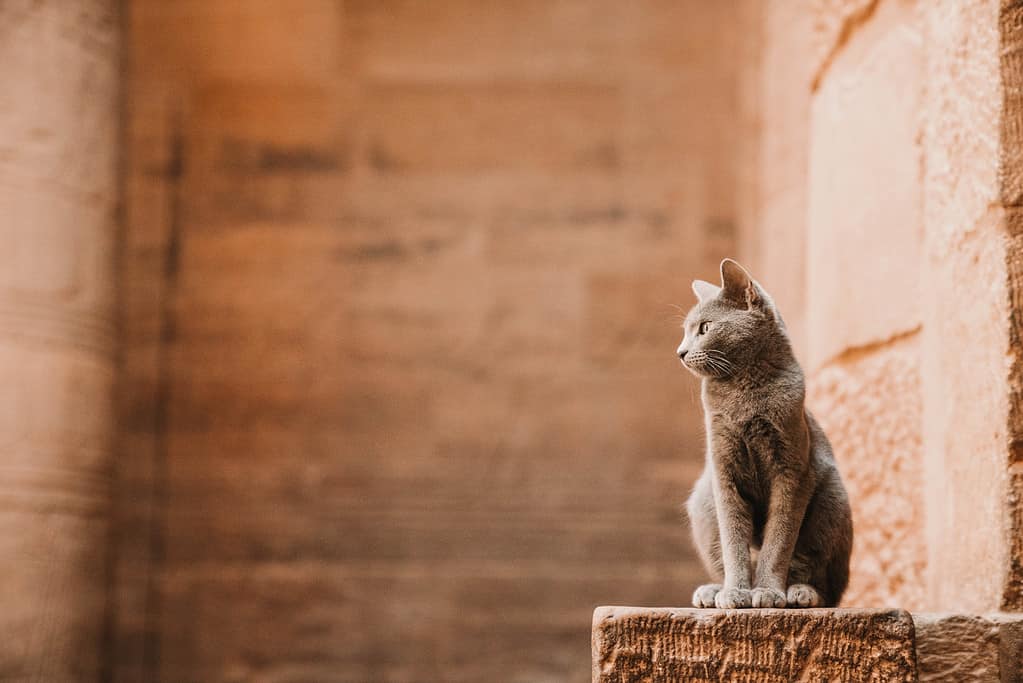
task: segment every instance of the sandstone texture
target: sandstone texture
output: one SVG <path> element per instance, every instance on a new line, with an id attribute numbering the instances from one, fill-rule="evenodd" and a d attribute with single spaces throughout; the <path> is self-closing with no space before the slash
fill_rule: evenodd
<path id="1" fill-rule="evenodd" d="M 923 682 L 1018 683 L 1023 680 L 1023 615 L 1011 614 L 974 615 L 925 613 L 913 615 L 916 630 L 917 652 L 919 680 Z"/>
<path id="2" fill-rule="evenodd" d="M 1017 436 L 1019 345 L 1012 339 L 1020 305 L 1012 264 L 1017 252 L 1008 238 L 1011 230 L 1004 187 L 1010 177 L 1003 168 L 1004 148 L 1016 145 L 1010 133 L 1015 119 L 1012 60 L 1003 57 L 1021 29 L 1018 22 L 1001 22 L 1002 8 L 1013 3 L 973 0 L 966 2 L 938 2 L 924 13 L 927 85 L 923 111 L 925 244 L 922 276 L 924 285 L 922 343 L 923 354 L 925 487 L 927 493 L 928 595 L 935 608 L 979 612 L 1021 608 L 1019 530 L 1011 528 L 1023 502 L 1012 489 L 1011 470 Z"/>
<path id="3" fill-rule="evenodd" d="M 836 458 L 852 504 L 855 536 L 849 586 L 841 604 L 848 606 L 898 605 L 906 609 L 920 609 L 928 604 L 926 592 L 926 539 L 921 531 L 925 525 L 922 440 L 920 430 L 922 410 L 919 333 L 912 333 L 893 344 L 872 352 L 848 353 L 830 362 L 813 375 L 808 388 L 808 400 L 834 446 Z"/>
<path id="4" fill-rule="evenodd" d="M 876 343 L 920 326 L 919 262 L 923 234 L 920 165 L 921 161 L 919 113 L 922 93 L 923 51 L 922 30 L 911 8 L 899 2 L 886 2 L 842 49 L 813 96 L 809 132 L 807 275 L 808 362 L 811 370 L 848 349 Z"/>
<path id="5" fill-rule="evenodd" d="M 926 503 L 922 427 L 924 398 L 921 371 L 921 268 L 924 231 L 922 186 L 921 111 L 924 86 L 924 30 L 914 3 L 895 1 L 877 3 L 851 2 L 820 3 L 816 8 L 815 37 L 830 36 L 836 43 L 821 65 L 810 106 L 807 254 L 808 401 L 833 444 L 853 507 L 855 538 L 850 584 L 843 605 L 896 605 L 911 609 L 927 605 Z"/>
<path id="6" fill-rule="evenodd" d="M 599 607 L 594 611 L 592 643 L 593 683 L 667 683 L 677 681 L 745 681 L 753 683 L 788 683 L 792 681 L 916 681 L 913 620 L 907 612 L 896 610 L 707 610 L 663 608 Z"/>
<path id="7" fill-rule="evenodd" d="M 809 1 L 768 3 L 765 7 L 764 90 L 759 229 L 748 249 L 752 268 L 777 299 L 808 375 L 808 404 L 829 434 L 851 497 L 856 529 L 851 580 L 844 605 L 925 605 L 927 559 L 922 420 L 921 331 L 921 243 L 923 237 L 921 119 L 924 78 L 925 31 L 913 2 Z"/>
<path id="8" fill-rule="evenodd" d="M 1019 157 L 1023 112 L 1020 102 L 1021 12 L 1018 3 L 993 0 L 914 2 L 907 0 L 809 0 L 805 2 L 768 2 L 764 8 L 764 108 L 758 231 L 749 247 L 752 270 L 777 297 L 810 375 L 809 402 L 829 432 L 852 495 L 857 538 L 848 604 L 960 609 L 980 613 L 1023 608 L 1023 408 L 1020 307 L 1023 303 Z M 784 104 L 771 104 L 782 93 Z"/>
<path id="9" fill-rule="evenodd" d="M 836 58 L 843 54 L 849 40 L 858 33 L 860 26 L 866 22 L 880 5 L 890 6 L 896 4 L 901 4 L 905 7 L 911 7 L 913 3 L 909 0 L 889 0 L 885 3 L 878 0 L 805 0 L 810 8 L 807 12 L 811 27 L 809 39 L 810 49 L 808 55 L 809 64 L 812 71 L 814 88 L 818 86 Z"/>

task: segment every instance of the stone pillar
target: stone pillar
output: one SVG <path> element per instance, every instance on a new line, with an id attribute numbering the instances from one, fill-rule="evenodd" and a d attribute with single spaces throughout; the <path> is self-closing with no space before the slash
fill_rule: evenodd
<path id="1" fill-rule="evenodd" d="M 1020 158 L 1020 12 L 1014 3 L 995 0 L 948 1 L 927 4 L 922 20 L 926 38 L 926 93 L 923 110 L 925 248 L 921 269 L 923 320 L 922 357 L 928 584 L 929 606 L 968 612 L 1023 609 L 1023 550 L 1020 539 L 1023 510 L 1019 472 L 1021 355 L 1020 317 L 1023 306 L 1023 272 L 1019 257 Z"/>
<path id="2" fill-rule="evenodd" d="M 111 395 L 114 376 L 113 265 L 117 179 L 118 20 L 114 0 L 5 0 L 0 7 L 0 216 L 0 360 L 5 386 L 0 395 L 0 638 L 0 680 L 94 680 L 100 675 L 106 593 L 106 558 L 111 457 Z"/>

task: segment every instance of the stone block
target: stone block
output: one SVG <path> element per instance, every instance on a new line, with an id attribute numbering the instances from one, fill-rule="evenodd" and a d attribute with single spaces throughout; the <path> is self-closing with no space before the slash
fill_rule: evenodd
<path id="1" fill-rule="evenodd" d="M 923 411 L 920 368 L 920 334 L 916 333 L 872 352 L 851 353 L 815 372 L 808 385 L 809 404 L 831 441 L 852 504 L 855 535 L 850 584 L 842 603 L 848 605 L 899 605 L 912 610 L 926 605 L 926 542 L 922 532 L 925 523 L 924 456 L 920 428 Z"/>
<path id="2" fill-rule="evenodd" d="M 925 406 L 924 418 L 929 594 L 933 605 L 954 605 L 964 611 L 1018 610 L 1023 604 L 1023 566 L 1018 530 L 1023 519 L 1016 454 L 1020 442 L 1018 334 L 1019 284 L 1014 212 L 1018 199 L 1015 156 L 1018 152 L 1018 42 L 1020 33 L 1016 3 L 973 1 L 927 3 L 924 15 L 927 89 L 921 114 L 924 124 L 926 259 L 923 281 L 930 286 L 924 303 L 922 371 Z"/>
<path id="3" fill-rule="evenodd" d="M 949 614 L 914 614 L 913 618 L 916 630 L 919 680 L 923 682 L 934 682 L 1009 683 L 1023 681 L 1023 615 L 1013 614 L 973 615 Z"/>
<path id="4" fill-rule="evenodd" d="M 1003 91 L 1000 67 L 999 3 L 985 0 L 943 0 L 927 4 L 928 10 L 922 14 L 926 49 L 926 90 L 920 114 L 924 132 L 924 209 L 929 252 L 939 257 L 957 246 L 963 235 L 971 231 L 991 205 L 999 200 L 999 159 L 1003 131 L 1000 121 L 1012 122 L 1013 117 L 1002 115 L 1003 103 L 1009 95 Z"/>
<path id="5" fill-rule="evenodd" d="M 1005 239 L 997 233 L 1002 227 L 1002 212 L 995 210 L 952 247 L 925 260 L 924 281 L 930 283 L 924 309 L 920 362 L 924 401 L 923 422 L 924 485 L 929 605 L 955 606 L 957 610 L 980 613 L 1010 608 L 1005 582 L 1018 573 L 1011 558 L 1006 513 L 1011 510 L 1008 482 L 1011 394 L 1007 381 L 1010 318 Z"/>
<path id="6" fill-rule="evenodd" d="M 815 80 L 820 80 L 832 62 L 845 46 L 850 37 L 862 23 L 868 20 L 879 4 L 878 0 L 810 0 L 808 4 L 808 13 L 811 18 L 811 40 L 813 60 L 812 64 Z"/>
<path id="7" fill-rule="evenodd" d="M 809 360 L 814 367 L 846 349 L 880 341 L 919 325 L 919 259 L 923 232 L 919 137 L 920 133 L 919 110 L 922 90 L 923 54 L 921 32 L 909 10 L 896 5 L 887 10 L 883 6 L 850 42 L 835 61 L 815 95 L 811 107 L 807 252 Z"/>
<path id="8" fill-rule="evenodd" d="M 916 662 L 913 621 L 909 613 L 899 610 L 707 610 L 666 608 L 598 607 L 593 614 L 593 683 L 665 682 L 686 680 L 785 682 L 799 680 L 861 681 L 916 681 Z"/>

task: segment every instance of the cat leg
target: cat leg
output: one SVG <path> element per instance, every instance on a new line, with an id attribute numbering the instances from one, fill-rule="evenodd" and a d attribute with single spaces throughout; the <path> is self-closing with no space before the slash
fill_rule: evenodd
<path id="1" fill-rule="evenodd" d="M 819 607 L 825 605 L 825 600 L 817 586 L 825 586 L 824 577 L 825 573 L 820 566 L 814 572 L 814 564 L 810 559 L 800 554 L 798 550 L 791 560 L 788 581 L 788 588 L 786 592 L 786 600 L 787 606 L 804 608 Z M 818 559 L 817 565 L 822 565 Z"/>
<path id="2" fill-rule="evenodd" d="M 713 608 L 716 606 L 715 602 L 717 594 L 722 590 L 722 584 L 705 584 L 698 587 L 693 594 L 692 601 L 693 606 L 697 608 Z"/>
<path id="3" fill-rule="evenodd" d="M 808 496 L 803 490 L 805 483 L 795 476 L 778 476 L 772 484 L 763 541 L 756 568 L 756 580 L 751 599 L 754 607 L 771 608 L 785 607 L 787 600 L 787 591 L 789 568 L 803 521 Z"/>
<path id="4" fill-rule="evenodd" d="M 719 474 L 714 478 L 714 497 L 721 542 L 721 554 L 724 573 L 724 583 L 722 589 L 715 595 L 715 606 L 721 609 L 746 608 L 752 606 L 750 567 L 750 544 L 752 537 L 752 515 L 749 505 L 742 497 L 732 482 Z"/>
<path id="5" fill-rule="evenodd" d="M 700 558 L 713 580 L 720 581 L 724 573 L 721 557 L 721 549 L 711 481 L 706 470 L 696 484 L 686 504 L 693 540 Z M 715 604 L 715 597 L 722 587 L 720 583 L 711 583 L 698 587 L 692 597 L 693 606 L 699 608 L 713 608 Z"/>
<path id="6" fill-rule="evenodd" d="M 848 583 L 848 573 L 852 544 L 852 529 L 851 514 L 847 497 L 835 469 L 824 469 L 820 483 L 808 505 L 789 572 L 789 602 L 798 607 L 837 606 Z"/>
<path id="7" fill-rule="evenodd" d="M 829 484 L 828 491 L 831 522 L 828 536 L 830 549 L 826 572 L 827 593 L 830 598 L 828 606 L 837 606 L 848 585 L 850 560 L 853 542 L 852 513 L 844 487 L 836 474 L 833 483 Z"/>
<path id="8" fill-rule="evenodd" d="M 789 586 L 786 595 L 786 602 L 789 607 L 809 608 L 822 606 L 824 603 L 824 599 L 817 590 L 812 585 L 801 583 L 797 583 Z"/>

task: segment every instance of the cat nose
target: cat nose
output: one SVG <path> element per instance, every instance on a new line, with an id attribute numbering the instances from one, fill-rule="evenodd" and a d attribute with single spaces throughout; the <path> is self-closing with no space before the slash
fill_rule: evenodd
<path id="1" fill-rule="evenodd" d="M 679 349 L 678 352 L 678 356 L 680 360 L 684 361 L 688 351 L 683 349 Z"/>

